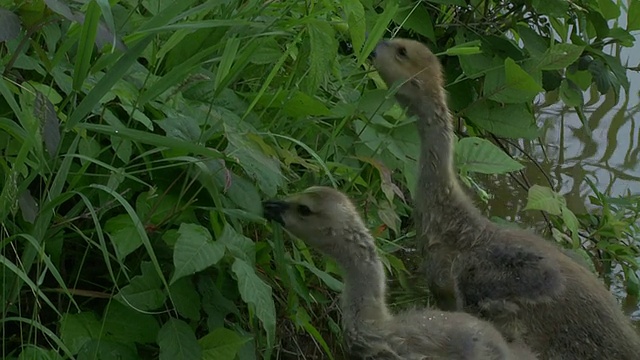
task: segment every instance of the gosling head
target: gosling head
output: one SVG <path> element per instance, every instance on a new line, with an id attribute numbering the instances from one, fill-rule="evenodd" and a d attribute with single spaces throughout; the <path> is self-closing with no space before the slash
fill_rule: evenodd
<path id="1" fill-rule="evenodd" d="M 276 221 L 285 227 L 290 233 L 316 248 L 328 252 L 333 248 L 345 246 L 345 242 L 349 235 L 358 232 L 367 231 L 353 204 L 347 196 L 341 192 L 328 187 L 315 186 L 307 189 L 300 193 L 290 196 L 283 200 L 270 200 L 263 203 L 264 215 L 267 219 Z"/>
<path id="2" fill-rule="evenodd" d="M 399 38 L 381 41 L 370 56 L 373 64 L 382 78 L 388 86 L 400 85 L 396 96 L 401 100 L 412 101 L 417 97 L 425 94 L 432 95 L 441 93 L 443 85 L 442 67 L 438 59 L 427 46 L 417 41 Z"/>

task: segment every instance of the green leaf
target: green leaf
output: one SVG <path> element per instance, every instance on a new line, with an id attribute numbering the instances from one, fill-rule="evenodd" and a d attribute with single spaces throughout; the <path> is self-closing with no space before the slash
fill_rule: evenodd
<path id="1" fill-rule="evenodd" d="M 294 264 L 302 266 L 309 270 L 321 280 L 332 290 L 338 292 L 342 292 L 343 288 L 343 283 L 339 280 L 335 278 L 330 274 L 324 271 L 319 269 L 314 265 L 310 263 L 305 261 L 306 262 L 294 262 Z"/>
<path id="2" fill-rule="evenodd" d="M 108 338 L 124 344 L 136 345 L 135 343 L 141 344 L 154 343 L 160 327 L 156 319 L 151 315 L 143 313 L 121 303 L 117 301 L 111 301 L 104 316 L 103 326 Z"/>
<path id="3" fill-rule="evenodd" d="M 224 246 L 220 243 L 213 240 L 209 231 L 201 225 L 182 223 L 178 231 L 180 236 L 175 244 L 173 258 L 175 269 L 174 274 L 170 283 L 171 284 L 182 277 L 193 274 L 217 263 L 224 256 Z"/>
<path id="4" fill-rule="evenodd" d="M 600 13 L 602 14 L 605 19 L 610 20 L 616 19 L 620 16 L 621 12 L 620 7 L 617 3 L 610 0 L 597 0 L 600 9 Z M 632 2 L 635 0 L 629 0 Z"/>
<path id="5" fill-rule="evenodd" d="M 159 360 L 194 360 L 202 358 L 202 349 L 197 340 L 193 330 L 188 324 L 180 320 L 172 318 L 163 325 L 158 334 L 157 342 L 160 348 Z"/>
<path id="6" fill-rule="evenodd" d="M 227 138 L 229 142 L 225 152 L 229 157 L 235 157 L 242 168 L 257 181 L 260 188 L 267 196 L 275 196 L 277 192 L 278 187 L 282 185 L 283 178 L 278 161 L 273 158 L 267 156 L 251 141 L 251 137 L 247 134 L 242 135 L 227 131 Z"/>
<path id="7" fill-rule="evenodd" d="M 15 39 L 20 33 L 21 27 L 20 19 L 17 15 L 10 11 L 6 9 L 0 8 L 0 43 L 6 41 Z"/>
<path id="8" fill-rule="evenodd" d="M 561 208 L 561 212 L 562 218 L 564 223 L 567 227 L 572 233 L 572 234 L 577 235 L 579 228 L 579 222 L 577 218 L 573 212 L 568 208 L 566 206 L 562 206 Z"/>
<path id="9" fill-rule="evenodd" d="M 485 101 L 471 108 L 466 112 L 469 119 L 478 126 L 496 135 L 511 138 L 520 138 L 533 139 L 538 136 L 538 129 L 535 124 L 533 116 L 530 112 L 525 104 L 509 104 L 502 106 L 489 101 Z"/>
<path id="10" fill-rule="evenodd" d="M 200 320 L 201 301 L 200 296 L 196 290 L 191 278 L 189 277 L 184 277 L 171 284 L 169 290 L 174 304 L 178 312 L 183 316 L 189 319 L 196 321 Z"/>
<path id="11" fill-rule="evenodd" d="M 237 56 L 238 50 L 240 43 L 240 39 L 235 36 L 227 40 L 226 40 L 223 53 L 221 57 L 219 65 L 217 69 L 216 74 L 214 81 L 214 87 L 217 89 L 228 74 Z"/>
<path id="12" fill-rule="evenodd" d="M 246 343 L 252 339 L 248 337 L 243 337 L 234 331 L 224 328 L 216 328 L 198 341 L 203 350 L 202 353 L 202 360 L 222 360 L 227 359 L 231 360 L 235 359 L 241 347 Z"/>
<path id="13" fill-rule="evenodd" d="M 143 262 L 141 265 L 141 274 L 132 278 L 129 284 L 122 288 L 119 293 L 114 298 L 125 305 L 133 307 L 140 310 L 147 311 L 155 310 L 162 306 L 165 301 L 166 296 L 161 287 L 163 283 L 152 262 Z"/>
<path id="14" fill-rule="evenodd" d="M 238 283 L 238 289 L 244 302 L 253 307 L 256 315 L 260 319 L 267 334 L 267 346 L 273 346 L 275 338 L 275 328 L 276 324 L 275 317 L 275 306 L 272 295 L 272 288 L 256 275 L 254 268 L 242 259 L 236 259 L 232 266 L 232 271 L 236 276 Z"/>
<path id="15" fill-rule="evenodd" d="M 197 120 L 191 117 L 181 114 L 177 114 L 174 116 L 165 118 L 165 119 L 155 121 L 165 132 L 168 137 L 174 138 L 196 143 L 203 141 L 200 127 Z"/>
<path id="16" fill-rule="evenodd" d="M 487 174 L 500 174 L 519 170 L 525 167 L 510 157 L 502 150 L 488 140 L 477 137 L 468 137 L 460 140 L 456 145 L 455 151 L 456 165 L 464 172 L 475 172 Z"/>
<path id="17" fill-rule="evenodd" d="M 540 58 L 536 67 L 541 70 L 560 70 L 566 68 L 577 60 L 581 55 L 585 47 L 571 44 L 556 44 L 547 49 L 544 54 Z"/>
<path id="18" fill-rule="evenodd" d="M 90 0 L 86 11 L 78 45 L 78 53 L 75 62 L 75 66 L 73 74 L 73 90 L 80 91 L 88 73 L 93 52 L 97 33 L 98 26 L 100 19 L 100 9 L 96 1 Z"/>
<path id="19" fill-rule="evenodd" d="M 553 17 L 557 17 L 564 18 L 569 10 L 569 2 L 566 0 L 532 0 L 531 4 L 537 12 L 546 15 Z"/>
<path id="20" fill-rule="evenodd" d="M 629 6 L 627 14 L 627 31 L 632 32 L 630 31 L 640 30 L 640 0 L 629 0 Z"/>
<path id="21" fill-rule="evenodd" d="M 503 74 L 502 68 L 503 60 L 496 56 L 492 57 L 483 53 L 477 54 L 459 57 L 461 67 L 465 75 L 472 79 L 478 78 L 489 72 L 497 71 Z"/>
<path id="22" fill-rule="evenodd" d="M 515 103 L 530 102 L 543 90 L 541 86 L 511 58 L 505 58 L 504 70 L 495 70 L 488 73 L 485 78 L 484 89 L 484 96 L 498 102 L 507 103 Z"/>
<path id="23" fill-rule="evenodd" d="M 365 42 L 364 49 L 361 54 L 356 65 L 361 66 L 382 38 L 387 30 L 389 24 L 399 10 L 399 6 L 398 2 L 387 2 L 385 4 L 383 13 L 379 15 Z"/>
<path id="24" fill-rule="evenodd" d="M 308 78 L 307 88 L 311 91 L 315 91 L 316 88 L 326 80 L 326 74 L 330 73 L 333 64 L 337 56 L 337 46 L 334 29 L 325 21 L 315 20 L 308 23 L 307 28 L 310 44 Z"/>
<path id="25" fill-rule="evenodd" d="M 87 341 L 99 338 L 102 330 L 102 325 L 93 312 L 82 312 L 78 314 L 74 314 L 68 313 L 64 314 L 60 322 L 60 330 L 61 339 L 73 354 L 77 354 Z"/>
<path id="26" fill-rule="evenodd" d="M 550 188 L 537 185 L 533 185 L 529 190 L 527 204 L 524 210 L 541 210 L 553 215 L 561 215 L 562 209 L 566 204 L 565 199 Z"/>
<path id="27" fill-rule="evenodd" d="M 77 124 L 99 104 L 104 95 L 119 81 L 136 61 L 139 55 L 143 52 L 154 37 L 153 35 L 148 35 L 125 53 L 121 57 L 116 63 L 111 66 L 109 70 L 83 99 L 77 107 L 71 114 L 68 119 L 66 128 L 70 129 L 74 128 Z M 100 125 L 90 124 L 96 126 L 102 126 Z"/>
<path id="28" fill-rule="evenodd" d="M 394 17 L 394 21 L 405 29 L 411 30 L 435 42 L 436 40 L 435 34 L 430 14 L 428 13 L 427 8 L 420 3 L 416 3 L 416 5 L 405 10 L 399 10 Z"/>
<path id="29" fill-rule="evenodd" d="M 104 230 L 109 236 L 115 248 L 117 258 L 121 260 L 141 246 L 143 242 L 138 233 L 135 225 L 130 217 L 126 214 L 121 214 L 109 219 L 104 226 Z"/>
<path id="30" fill-rule="evenodd" d="M 583 94 L 576 84 L 572 81 L 568 79 L 563 79 L 561 83 L 560 90 L 560 96 L 562 100 L 567 106 L 574 107 L 582 107 L 584 104 Z"/>
<path id="31" fill-rule="evenodd" d="M 340 3 L 347 18 L 347 22 L 349 26 L 349 33 L 353 47 L 358 58 L 360 57 L 366 37 L 366 25 L 365 10 L 360 0 L 345 0 L 340 2 Z"/>
<path id="32" fill-rule="evenodd" d="M 93 339 L 85 344 L 78 354 L 76 360 L 139 360 L 140 358 L 135 349 L 128 345 L 104 339 Z"/>
<path id="33" fill-rule="evenodd" d="M 224 245 L 227 249 L 235 258 L 239 258 L 244 260 L 248 263 L 252 265 L 255 263 L 255 243 L 250 239 L 239 233 L 230 225 L 226 224 L 220 237 L 217 241 Z"/>

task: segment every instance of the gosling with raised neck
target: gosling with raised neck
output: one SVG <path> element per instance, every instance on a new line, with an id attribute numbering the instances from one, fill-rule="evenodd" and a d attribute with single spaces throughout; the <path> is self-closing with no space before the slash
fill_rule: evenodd
<path id="1" fill-rule="evenodd" d="M 416 41 L 397 38 L 380 42 L 372 55 L 373 64 L 387 85 L 397 89 L 395 96 L 400 105 L 417 118 L 418 133 L 421 141 L 415 207 L 418 246 L 424 256 L 424 266 L 429 286 L 440 308 L 468 312 L 492 321 L 508 339 L 521 338 L 542 359 L 565 360 L 640 359 L 640 338 L 612 295 L 594 274 L 570 258 L 557 246 L 530 232 L 499 227 L 481 214 L 464 191 L 455 173 L 453 162 L 454 137 L 452 118 L 447 106 L 441 64 L 435 55 L 424 45 Z"/>

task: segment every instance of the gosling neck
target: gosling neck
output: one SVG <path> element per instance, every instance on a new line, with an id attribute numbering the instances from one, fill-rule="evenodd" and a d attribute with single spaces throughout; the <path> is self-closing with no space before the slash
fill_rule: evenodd
<path id="1" fill-rule="evenodd" d="M 417 126 L 421 147 L 419 163 L 419 180 L 421 185 L 429 189 L 437 189 L 444 190 L 459 186 L 454 169 L 454 135 L 452 121 L 446 102 L 444 94 L 426 94 L 417 99 L 400 101 L 405 107 L 408 113 L 417 117 Z"/>
<path id="2" fill-rule="evenodd" d="M 385 299 L 386 293 L 386 278 L 382 264 L 376 250 L 373 238 L 366 229 L 355 230 L 351 229 L 343 235 L 345 239 L 340 243 L 347 245 L 324 250 L 327 254 L 334 258 L 344 273 L 344 286 L 342 298 L 343 325 L 348 328 L 355 329 L 371 324 L 389 319 L 390 315 Z"/>

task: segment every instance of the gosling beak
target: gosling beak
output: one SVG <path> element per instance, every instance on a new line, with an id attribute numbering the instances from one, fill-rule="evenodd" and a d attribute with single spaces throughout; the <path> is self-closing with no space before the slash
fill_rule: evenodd
<path id="1" fill-rule="evenodd" d="M 263 209 L 264 217 L 268 220 L 277 222 L 284 226 L 285 226 L 284 220 L 282 214 L 289 208 L 289 204 L 286 202 L 278 200 L 270 200 L 263 202 Z"/>
<path id="2" fill-rule="evenodd" d="M 387 44 L 389 43 L 385 40 L 381 40 L 376 46 L 373 51 L 369 54 L 368 58 L 372 60 L 373 59 L 375 59 L 377 51 L 382 47 L 389 45 Z"/>

